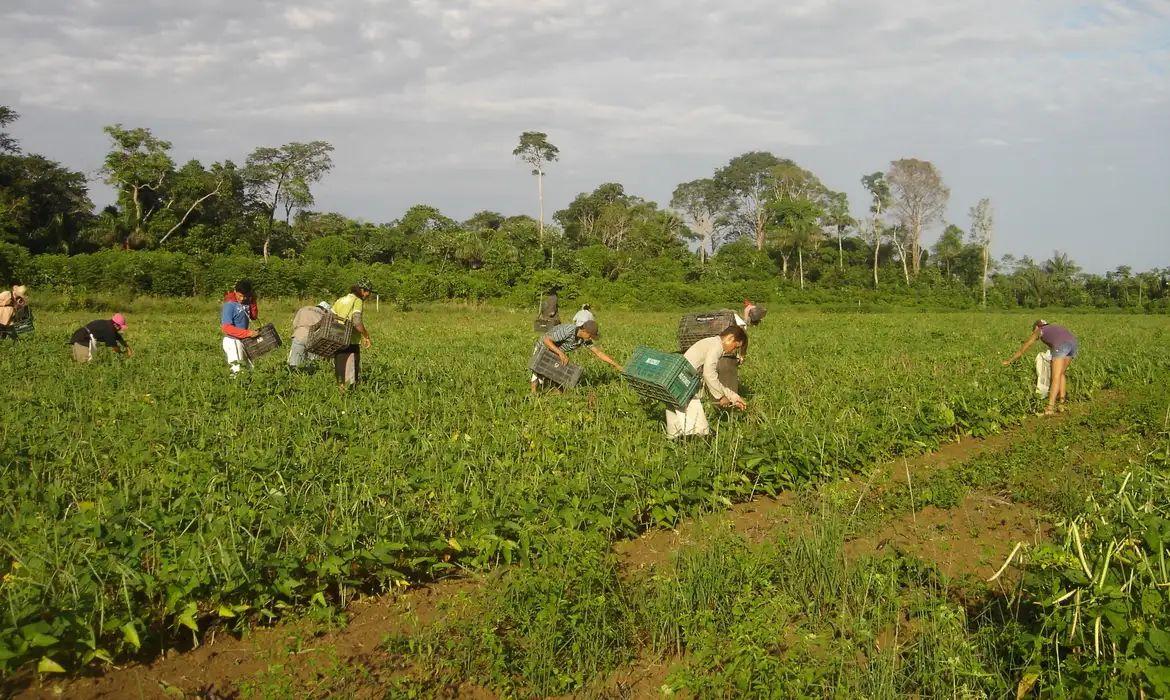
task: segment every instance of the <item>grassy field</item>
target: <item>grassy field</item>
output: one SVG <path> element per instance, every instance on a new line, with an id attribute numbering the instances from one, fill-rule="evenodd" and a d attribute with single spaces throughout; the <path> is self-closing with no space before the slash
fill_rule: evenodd
<path id="1" fill-rule="evenodd" d="M 215 305 L 169 306 L 128 316 L 135 355 L 77 367 L 68 360 L 67 336 L 93 313 L 40 313 L 35 337 L 0 351 L 6 417 L 0 424 L 0 486 L 9 496 L 0 512 L 1 572 L 0 668 L 68 669 L 189 641 L 212 626 L 235 628 L 282 616 L 290 608 L 338 606 L 354 592 L 382 590 L 441 575 L 456 567 L 481 570 L 512 562 L 573 572 L 605 599 L 609 575 L 596 545 L 767 493 L 831 481 L 894 454 L 923 452 L 960 433 L 994 434 L 1035 410 L 1030 355 L 1012 369 L 999 366 L 1028 332 L 1031 318 L 1020 314 L 833 314 L 772 312 L 752 337 L 743 376 L 749 411 L 718 416 L 712 439 L 672 445 L 662 434 L 662 407 L 642 403 L 609 369 L 583 352 L 585 386 L 563 395 L 528 396 L 526 364 L 533 340 L 529 316 L 485 308 L 370 313 L 375 348 L 363 356 L 366 385 L 342 395 L 328 370 L 289 376 L 279 355 L 268 356 L 248 375 L 231 381 L 220 349 Z M 1088 401 L 1104 389 L 1158 387 L 1144 410 L 1165 404 L 1170 320 L 1160 317 L 1086 315 L 1063 319 L 1082 340 L 1070 379 L 1074 399 Z M 811 595 L 835 615 L 844 615 L 917 573 L 903 569 L 825 571 L 797 586 L 787 566 L 808 542 L 762 551 L 715 546 L 688 556 L 734 557 L 716 570 L 740 571 L 736 595 L 782 587 L 794 602 Z M 602 607 L 578 612 L 602 625 L 587 656 L 595 666 L 547 679 L 534 670 L 521 687 L 550 693 L 571 690 L 629 657 L 629 639 L 651 629 L 664 648 L 681 637 L 665 623 L 681 592 L 669 588 L 625 598 L 662 619 L 649 624 Z M 621 363 L 638 343 L 672 350 L 677 314 L 599 313 L 604 349 Z M 702 613 L 717 618 L 710 634 L 685 644 L 712 669 L 728 669 L 717 640 L 743 621 L 749 603 Z M 702 672 L 679 681 L 699 695 L 745 691 L 727 678 Z M 261 315 L 287 337 L 293 304 L 264 304 Z M 842 545 L 832 522 L 817 530 L 818 548 Z M 815 673 L 785 681 L 815 690 L 832 681 Z M 694 582 L 714 596 L 727 581 Z M 766 624 L 782 624 L 790 611 L 775 609 Z M 515 600 L 557 598 L 543 588 Z M 766 666 L 758 665 L 749 677 L 767 678 Z M 760 640 L 765 652 L 784 640 Z M 944 616 L 930 624 L 963 625 Z"/>

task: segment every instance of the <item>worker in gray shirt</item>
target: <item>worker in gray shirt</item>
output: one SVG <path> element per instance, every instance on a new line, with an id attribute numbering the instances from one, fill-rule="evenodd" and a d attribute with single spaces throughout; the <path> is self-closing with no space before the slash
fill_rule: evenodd
<path id="1" fill-rule="evenodd" d="M 621 372 L 623 367 L 592 343 L 600 338 L 598 324 L 593 320 L 589 320 L 579 327 L 572 323 L 561 324 L 551 329 L 538 340 L 533 352 L 538 352 L 542 344 L 557 355 L 562 364 L 568 364 L 569 360 L 567 353 L 585 346 L 599 359 Z M 545 381 L 533 372 L 530 379 L 531 392 L 535 393 L 539 385 Z"/>
<path id="2" fill-rule="evenodd" d="M 308 352 L 307 347 L 308 338 L 313 327 L 319 323 L 331 309 L 331 305 L 325 301 L 321 301 L 317 305 L 300 307 L 294 315 L 292 324 L 293 328 L 291 339 L 290 350 L 287 362 L 290 369 L 294 370 L 302 368 L 312 362 L 321 359 L 318 355 Z"/>

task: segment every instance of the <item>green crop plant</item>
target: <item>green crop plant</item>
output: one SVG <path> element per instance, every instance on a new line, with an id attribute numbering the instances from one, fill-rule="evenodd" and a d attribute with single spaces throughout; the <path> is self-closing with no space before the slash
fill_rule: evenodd
<path id="1" fill-rule="evenodd" d="M 252 372 L 231 381 L 221 353 L 214 304 L 167 301 L 131 314 L 128 337 L 137 355 L 80 366 L 70 363 L 65 342 L 73 329 L 96 315 L 77 311 L 38 314 L 37 334 L 0 350 L 0 398 L 8 413 L 0 422 L 0 611 L 0 669 L 73 670 L 151 651 L 195 644 L 213 627 L 233 630 L 311 607 L 341 607 L 357 592 L 383 591 L 444 575 L 456 568 L 482 569 L 539 559 L 553 534 L 574 531 L 612 541 L 754 496 L 841 476 L 892 454 L 920 452 L 963 433 L 994 433 L 1036 410 L 1029 367 L 998 365 L 1029 328 L 1028 316 L 966 313 L 864 314 L 772 313 L 753 336 L 743 375 L 750 409 L 744 414 L 710 412 L 716 434 L 708 440 L 671 443 L 662 436 L 662 407 L 644 403 L 604 366 L 586 359 L 583 386 L 562 395 L 528 396 L 525 367 L 533 340 L 528 317 L 490 308 L 369 312 L 375 347 L 362 358 L 367 382 L 356 391 L 340 394 L 328 369 L 290 376 L 279 355 L 262 358 Z M 1070 377 L 1075 400 L 1092 400 L 1102 388 L 1164 383 L 1169 360 L 1155 347 L 1167 328 L 1164 317 L 1081 316 L 1067 321 L 1084 342 Z M 599 313 L 606 351 L 622 360 L 637 344 L 672 348 L 676 313 Z M 294 303 L 265 303 L 261 314 L 287 336 Z"/>

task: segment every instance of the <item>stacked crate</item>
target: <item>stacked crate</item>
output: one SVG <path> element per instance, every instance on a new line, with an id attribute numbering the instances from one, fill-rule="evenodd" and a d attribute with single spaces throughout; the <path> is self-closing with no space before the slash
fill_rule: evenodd
<path id="1" fill-rule="evenodd" d="M 310 352 L 321 357 L 331 357 L 340 350 L 352 344 L 353 326 L 352 322 L 328 311 L 323 318 L 311 328 L 305 348 Z"/>
<path id="2" fill-rule="evenodd" d="M 678 325 L 678 334 L 679 352 L 684 353 L 695 343 L 702 339 L 720 334 L 729 327 L 736 325 L 735 312 L 727 309 L 722 310 L 687 314 L 682 317 Z"/>
<path id="3" fill-rule="evenodd" d="M 635 391 L 643 398 L 656 401 L 662 401 L 675 410 L 683 410 L 699 391 L 701 384 L 701 380 L 685 357 L 680 354 L 667 353 L 642 346 L 637 346 L 623 371 L 623 375 Z"/>

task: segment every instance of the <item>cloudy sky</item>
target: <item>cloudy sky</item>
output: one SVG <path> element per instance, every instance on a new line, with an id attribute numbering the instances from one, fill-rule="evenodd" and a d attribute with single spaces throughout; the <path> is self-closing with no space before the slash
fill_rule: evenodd
<path id="1" fill-rule="evenodd" d="M 1170 0 L 1136 0 L 1087 3 L 1053 0 L 846 2 L 831 0 L 362 0 L 305 3 L 209 0 L 195 3 L 154 0 L 5 0 L 0 11 L 0 101 L 23 114 L 13 130 L 24 146 L 94 175 L 107 147 L 102 125 L 147 126 L 173 143 L 176 160 L 243 160 L 253 147 L 324 138 L 335 145 L 335 169 L 318 189 L 318 207 L 373 221 L 391 221 L 414 203 L 429 203 L 459 219 L 481 209 L 536 214 L 535 182 L 510 154 L 521 130 L 544 130 L 563 154 L 545 180 L 549 212 L 602 182 L 619 181 L 631 192 L 665 204 L 676 183 L 704 176 L 744 150 L 769 150 L 811 169 L 831 187 L 848 192 L 856 214 L 865 210 L 859 178 L 903 156 L 932 160 L 952 189 L 948 219 L 965 227 L 969 206 L 985 195 L 996 205 L 998 252 L 1046 258 L 1059 248 L 1097 272 L 1125 263 L 1140 268 L 1170 266 Z M 94 177 L 94 199 L 102 205 L 113 197 Z"/>

